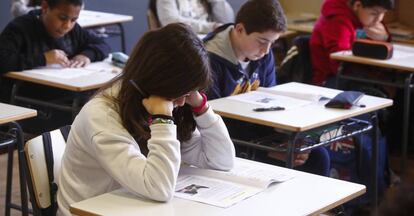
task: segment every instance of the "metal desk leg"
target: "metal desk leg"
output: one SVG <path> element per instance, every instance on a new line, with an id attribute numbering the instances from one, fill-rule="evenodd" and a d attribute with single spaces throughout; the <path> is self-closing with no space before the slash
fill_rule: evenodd
<path id="1" fill-rule="evenodd" d="M 371 168 L 372 166 L 371 174 L 372 192 L 371 190 L 372 210 L 372 215 L 376 216 L 377 215 L 378 205 L 378 183 L 377 178 L 378 168 L 379 148 L 379 138 L 378 123 L 378 119 L 376 111 L 372 116 L 372 122 L 373 126 L 372 135 L 373 142 L 372 153 Z"/>
<path id="2" fill-rule="evenodd" d="M 29 211 L 28 210 L 28 203 L 26 178 L 24 166 L 25 162 L 24 152 L 23 149 L 19 148 L 20 146 L 23 147 L 23 133 L 21 128 L 19 124 L 15 122 L 11 122 L 10 124 L 12 128 L 11 132 L 12 132 L 16 139 L 16 142 L 12 145 L 8 145 L 8 159 L 7 176 L 6 207 L 5 215 L 8 216 L 10 215 L 10 208 L 19 209 L 21 210 L 23 216 L 27 216 Z M 20 184 L 21 202 L 21 206 L 16 205 L 11 203 L 12 178 L 13 172 L 13 154 L 15 146 L 18 146 L 18 153 L 19 171 Z"/>
<path id="3" fill-rule="evenodd" d="M 11 104 L 16 104 L 16 96 L 19 89 L 22 83 L 22 81 L 19 81 L 18 80 L 14 81 L 14 85 L 13 83 L 11 94 L 10 101 Z"/>
<path id="4" fill-rule="evenodd" d="M 9 144 L 8 147 L 8 153 L 7 172 L 6 189 L 5 208 L 5 216 L 10 216 L 10 211 L 11 205 L 10 207 L 11 201 L 12 184 L 13 168 L 13 154 L 15 146 L 16 146 L 15 143 L 13 144 Z"/>
<path id="5" fill-rule="evenodd" d="M 293 168 L 294 162 L 295 145 L 297 138 L 298 134 L 297 132 L 293 132 L 292 134 L 291 132 L 289 139 L 287 149 L 287 153 L 286 151 L 287 156 L 286 163 L 286 167 L 291 168 Z"/>
<path id="6" fill-rule="evenodd" d="M 80 103 L 82 95 L 82 93 L 76 92 L 73 99 L 72 104 L 72 119 L 73 121 L 78 113 L 79 113 L 80 109 Z"/>
<path id="7" fill-rule="evenodd" d="M 343 73 L 344 75 L 345 67 L 346 63 L 341 61 L 338 68 L 338 72 L 337 73 L 335 83 L 336 81 L 335 85 L 336 89 L 340 89 L 339 83 L 340 77 Z"/>
<path id="8" fill-rule="evenodd" d="M 413 75 L 414 74 L 410 73 L 405 80 L 404 87 L 404 97 L 403 118 L 403 126 L 402 131 L 403 129 L 402 142 L 402 150 L 401 148 L 402 154 L 401 169 L 401 173 L 404 177 L 405 172 L 407 155 L 408 132 L 409 127 L 410 107 L 410 100 L 411 90 L 410 86 L 412 82 Z"/>
<path id="9" fill-rule="evenodd" d="M 125 33 L 122 23 L 117 23 L 117 25 L 120 31 L 121 43 L 121 48 L 123 53 L 126 53 L 125 37 Z"/>

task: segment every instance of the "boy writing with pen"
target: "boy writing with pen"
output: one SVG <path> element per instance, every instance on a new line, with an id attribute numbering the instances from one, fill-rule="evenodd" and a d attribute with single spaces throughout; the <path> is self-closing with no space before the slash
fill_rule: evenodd
<path id="1" fill-rule="evenodd" d="M 63 67 L 81 67 L 85 66 L 91 62 L 103 60 L 109 53 L 109 46 L 101 39 L 83 29 L 76 23 L 83 5 L 83 0 L 43 0 L 41 4 L 41 9 L 31 11 L 27 14 L 16 18 L 9 23 L 0 35 L 0 74 L 12 71 L 20 71 L 48 65 L 60 65 Z M 2 89 L 3 93 L 8 91 Z"/>
<path id="2" fill-rule="evenodd" d="M 211 99 L 219 98 L 255 90 L 259 87 L 270 87 L 276 85 L 276 72 L 273 54 L 270 50 L 273 44 L 287 28 L 285 15 L 279 2 L 275 0 L 248 0 L 240 9 L 236 16 L 236 23 L 223 25 L 207 35 L 204 41 L 210 56 L 210 61 L 213 72 L 213 83 L 208 91 L 208 98 Z M 318 148 L 309 153 L 299 154 L 295 156 L 294 164 L 298 169 L 322 175 L 328 175 L 330 162 L 328 152 L 323 148 Z M 229 119 L 224 119 L 231 137 L 244 140 L 248 140 L 267 135 L 275 132 L 273 128 L 256 125 Z M 286 154 L 282 153 L 271 153 L 267 157 L 265 154 L 261 159 L 265 161 L 278 164 L 286 159 Z M 277 158 L 278 162 L 268 157 Z M 283 108 L 279 107 L 272 109 L 280 110 Z M 269 111 L 267 110 L 256 110 L 259 111 Z"/>

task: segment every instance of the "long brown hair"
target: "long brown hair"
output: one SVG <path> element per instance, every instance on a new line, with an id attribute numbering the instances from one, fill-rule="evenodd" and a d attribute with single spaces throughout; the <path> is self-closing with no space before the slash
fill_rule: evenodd
<path id="1" fill-rule="evenodd" d="M 191 91 L 204 89 L 209 85 L 211 77 L 208 55 L 204 47 L 202 42 L 192 30 L 185 24 L 176 23 L 167 25 L 163 28 L 145 33 L 134 48 L 126 65 L 122 74 L 106 86 L 100 92 L 116 83 L 120 83 L 120 87 L 119 94 L 111 99 L 116 103 L 123 125 L 139 144 L 141 150 L 145 155 L 148 151 L 146 142 L 150 137 L 150 132 L 148 122 L 149 115 L 142 103 L 142 99 L 150 95 L 155 95 L 167 98 L 177 98 Z M 186 105 L 175 109 L 173 113 L 177 127 L 177 133 L 179 141 L 185 141 L 190 139 L 192 133 L 195 129 L 195 122 L 189 106 Z M 144 96 L 130 83 L 130 79 L 134 81 L 144 93 Z M 109 96 L 104 94 L 105 98 Z"/>

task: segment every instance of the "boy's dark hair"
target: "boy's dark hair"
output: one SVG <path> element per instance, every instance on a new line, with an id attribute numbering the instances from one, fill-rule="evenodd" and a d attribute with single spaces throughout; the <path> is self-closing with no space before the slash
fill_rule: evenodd
<path id="1" fill-rule="evenodd" d="M 361 2 L 362 6 L 365 7 L 374 7 L 378 6 L 388 10 L 392 10 L 393 9 L 395 4 L 394 1 L 395 0 L 351 0 L 351 5 L 358 1 Z"/>
<path id="2" fill-rule="evenodd" d="M 238 12 L 236 18 L 236 24 L 241 23 L 244 25 L 247 34 L 254 32 L 258 32 L 260 33 L 268 31 L 283 32 L 287 30 L 287 26 L 286 19 L 284 12 L 278 0 L 250 0 L 243 4 Z"/>
<path id="3" fill-rule="evenodd" d="M 82 6 L 84 1 L 82 0 L 45 0 L 50 8 L 52 9 L 61 4 L 66 4 L 78 6 Z"/>

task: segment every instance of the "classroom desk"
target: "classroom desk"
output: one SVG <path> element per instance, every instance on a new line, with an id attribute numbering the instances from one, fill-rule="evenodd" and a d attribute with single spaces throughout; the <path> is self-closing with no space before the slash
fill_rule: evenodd
<path id="1" fill-rule="evenodd" d="M 366 187 L 362 185 L 316 175 L 257 162 L 253 161 L 248 162 L 271 168 L 278 172 L 285 172 L 294 173 L 295 177 L 282 183 L 272 184 L 262 192 L 244 200 L 228 208 L 222 208 L 210 205 L 178 198 L 174 197 L 170 202 L 164 203 L 151 201 L 139 198 L 122 189 L 94 197 L 71 205 L 70 209 L 71 213 L 81 216 L 102 215 L 122 215 L 127 216 L 131 215 L 184 216 L 236 216 L 245 215 L 249 213 L 256 215 L 266 216 L 275 215 L 318 215 L 346 202 L 365 193 Z M 240 160 L 245 160 L 237 158 L 236 163 Z"/>
<path id="2" fill-rule="evenodd" d="M 292 167 L 293 163 L 294 145 L 300 133 L 316 128 L 364 114 L 370 113 L 374 113 L 373 124 L 373 128 L 374 144 L 372 150 L 373 157 L 372 160 L 372 175 L 373 189 L 372 198 L 374 204 L 377 204 L 377 181 L 376 177 L 378 158 L 378 136 L 377 119 L 375 113 L 377 110 L 385 108 L 392 105 L 393 101 L 389 99 L 382 98 L 365 95 L 360 99 L 359 103 L 365 105 L 365 108 L 357 107 L 347 110 L 335 109 L 328 109 L 323 106 L 324 102 L 313 103 L 308 105 L 289 110 L 268 112 L 254 112 L 253 110 L 257 105 L 235 100 L 228 97 L 213 100 L 209 102 L 215 112 L 224 117 L 248 122 L 271 127 L 283 130 L 290 134 L 287 150 L 288 157 L 287 162 L 287 167 Z M 271 88 L 281 91 L 296 92 L 318 94 L 331 98 L 342 91 L 300 83 L 292 82 L 286 84 L 278 85 Z M 326 145 L 336 140 L 332 139 L 331 142 L 326 142 L 321 144 Z M 272 148 L 261 148 L 263 149 L 272 151 Z M 311 148 L 305 149 L 310 150 Z"/>
<path id="3" fill-rule="evenodd" d="M 11 122 L 25 119 L 33 117 L 37 115 L 37 114 L 36 110 L 25 108 L 7 104 L 1 103 L 0 104 L 0 124 L 5 124 Z"/>
<path id="4" fill-rule="evenodd" d="M 351 51 L 342 51 L 331 54 L 331 58 L 340 62 L 340 66 L 338 70 L 337 79 L 337 86 L 339 79 L 355 80 L 354 81 L 391 86 L 404 89 L 403 121 L 402 139 L 401 148 L 402 153 L 401 168 L 401 172 L 404 173 L 406 166 L 409 121 L 410 99 L 410 93 L 414 86 L 413 82 L 414 66 L 414 46 L 394 44 L 394 54 L 393 58 L 386 60 L 379 60 L 368 58 L 353 56 Z M 351 74 L 345 74 L 345 69 L 347 65 L 354 63 L 391 69 L 394 72 L 404 77 L 404 83 L 397 83 L 394 81 L 374 79 L 374 77 L 365 78 L 360 76 L 356 77 Z"/>
<path id="5" fill-rule="evenodd" d="M 118 26 L 120 32 L 119 32 L 121 39 L 121 44 L 122 52 L 126 52 L 125 38 L 125 34 L 123 26 L 124 21 L 125 22 L 132 21 L 133 17 L 131 16 L 118 14 L 101 12 L 95 11 L 85 10 L 81 10 L 79 18 L 77 21 L 80 26 L 84 28 L 88 28 L 101 27 L 105 26 L 114 25 Z"/>
<path id="6" fill-rule="evenodd" d="M 81 107 L 80 101 L 83 94 L 89 91 L 97 89 L 101 87 L 120 73 L 121 69 L 112 65 L 107 59 L 105 61 L 92 63 L 83 68 L 74 69 L 77 74 L 76 76 L 64 76 L 65 72 L 71 73 L 73 69 L 69 68 L 61 69 L 55 69 L 47 68 L 23 71 L 21 72 L 10 72 L 5 74 L 4 76 L 16 80 L 13 86 L 11 98 L 11 103 L 13 104 L 19 101 L 46 106 L 52 107 L 59 110 L 72 112 L 74 118 Z M 50 102 L 38 100 L 17 95 L 20 86 L 25 82 L 29 82 L 65 90 L 67 90 L 74 93 L 74 98 L 70 106 L 66 105 L 58 104 L 54 102 Z M 59 74 L 63 76 L 55 76 L 53 73 Z M 85 74 L 78 73 L 84 71 Z"/>
<path id="7" fill-rule="evenodd" d="M 4 134 L 0 134 L 0 147 L 8 147 L 7 175 L 5 205 L 5 216 L 10 216 L 10 208 L 21 210 L 23 215 L 28 215 L 28 202 L 25 179 L 25 174 L 23 170 L 19 170 L 19 177 L 21 182 L 20 186 L 21 196 L 21 206 L 11 203 L 13 167 L 13 154 L 14 150 L 17 145 L 17 142 L 24 142 L 22 129 L 16 121 L 25 119 L 33 117 L 37 115 L 36 110 L 25 108 L 7 104 L 0 103 L 0 125 L 9 127 L 9 133 Z M 25 157 L 19 154 L 18 153 L 19 167 L 23 165 Z"/>

